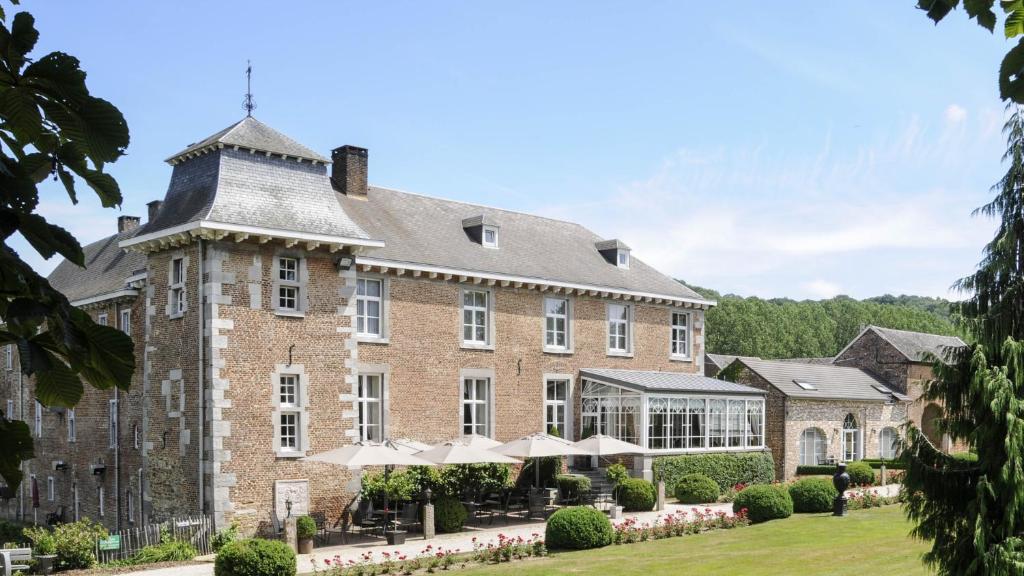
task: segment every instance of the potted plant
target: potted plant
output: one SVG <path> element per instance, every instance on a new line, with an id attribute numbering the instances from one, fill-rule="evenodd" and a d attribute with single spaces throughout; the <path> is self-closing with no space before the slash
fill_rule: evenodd
<path id="1" fill-rule="evenodd" d="M 46 575 L 52 574 L 57 556 L 56 553 L 56 540 L 54 534 L 46 528 L 42 527 L 35 527 L 24 529 L 23 534 L 33 542 L 33 555 L 35 562 L 35 572 Z"/>
<path id="2" fill-rule="evenodd" d="M 612 486 L 612 492 L 614 499 L 613 507 L 609 510 L 609 514 L 612 519 L 618 519 L 622 517 L 623 507 L 618 504 L 618 499 L 619 485 L 624 481 L 630 477 L 628 472 L 623 464 L 619 463 L 615 463 L 608 467 L 606 471 L 606 479 Z"/>
<path id="3" fill-rule="evenodd" d="M 311 517 L 306 515 L 298 518 L 296 522 L 296 532 L 298 543 L 298 552 L 301 554 L 310 554 L 313 550 L 313 540 L 316 534 L 317 528 L 315 520 Z"/>
<path id="4" fill-rule="evenodd" d="M 385 531 L 385 537 L 388 545 L 401 545 L 405 543 L 407 531 L 398 529 L 394 524 L 390 523 L 389 522 L 388 527 Z"/>

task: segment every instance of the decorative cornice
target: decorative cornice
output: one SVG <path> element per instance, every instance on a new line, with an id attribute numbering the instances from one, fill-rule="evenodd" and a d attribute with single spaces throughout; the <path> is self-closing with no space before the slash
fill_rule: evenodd
<path id="1" fill-rule="evenodd" d="M 333 253 L 345 248 L 359 248 L 384 247 L 384 242 L 377 240 L 344 237 L 267 228 L 262 227 L 207 221 L 197 221 L 127 239 L 120 242 L 118 247 L 143 253 L 166 249 L 188 244 L 195 238 L 218 241 L 232 236 L 235 242 L 252 240 L 262 244 L 274 240 L 282 240 L 287 247 L 294 247 L 301 242 L 308 251 L 322 247 Z"/>

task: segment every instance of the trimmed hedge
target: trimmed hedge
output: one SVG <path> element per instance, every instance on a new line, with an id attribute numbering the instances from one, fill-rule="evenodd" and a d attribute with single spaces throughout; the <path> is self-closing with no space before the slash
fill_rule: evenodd
<path id="1" fill-rule="evenodd" d="M 461 531 L 467 518 L 468 513 L 464 505 L 456 498 L 449 496 L 444 496 L 436 499 L 435 504 L 435 515 L 436 527 L 438 531 L 446 533 L 452 533 Z"/>
<path id="2" fill-rule="evenodd" d="M 654 485 L 649 481 L 639 478 L 629 478 L 620 483 L 617 488 L 618 501 L 625 511 L 635 512 L 652 510 L 656 502 L 656 493 Z"/>
<path id="3" fill-rule="evenodd" d="M 676 484 L 674 494 L 677 500 L 683 504 L 700 504 L 716 502 L 720 494 L 720 490 L 718 485 L 715 481 L 703 474 L 693 473 L 682 477 Z"/>
<path id="4" fill-rule="evenodd" d="M 875 476 L 874 469 L 868 464 L 862 461 L 855 461 L 847 465 L 846 471 L 850 478 L 851 484 L 855 486 L 875 485 Z"/>
<path id="5" fill-rule="evenodd" d="M 826 475 L 830 476 L 834 475 L 837 469 L 836 465 L 799 465 L 796 469 L 796 475 L 801 476 L 809 476 Z"/>
<path id="6" fill-rule="evenodd" d="M 560 494 L 565 499 L 571 500 L 577 498 L 582 493 L 590 491 L 591 487 L 591 482 L 589 478 L 583 475 L 567 474 L 558 474 L 556 479 Z"/>
<path id="7" fill-rule="evenodd" d="M 884 463 L 887 470 L 902 470 L 906 468 L 906 464 L 899 460 L 868 459 L 860 460 L 866 463 L 876 470 L 881 468 Z"/>
<path id="8" fill-rule="evenodd" d="M 578 550 L 603 547 L 612 543 L 614 536 L 614 530 L 610 521 L 602 511 L 589 507 L 580 506 L 561 509 L 557 511 L 548 519 L 545 534 L 545 543 L 549 548 L 558 549 L 573 549 Z"/>
<path id="9" fill-rule="evenodd" d="M 797 513 L 810 513 L 827 512 L 832 510 L 833 502 L 838 493 L 831 480 L 823 478 L 803 478 L 789 485 L 788 491 L 793 503 L 793 510 Z"/>
<path id="10" fill-rule="evenodd" d="M 226 544 L 217 555 L 214 567 L 214 576 L 296 576 L 296 556 L 289 546 L 283 542 L 254 538 L 250 539 L 239 540 Z"/>
<path id="11" fill-rule="evenodd" d="M 682 477 L 689 474 L 700 473 L 714 480 L 722 491 L 740 484 L 765 484 L 773 482 L 775 478 L 775 465 L 770 451 L 683 455 L 656 458 L 654 462 L 654 470 L 657 478 L 664 480 L 668 492 L 674 493 L 676 485 Z"/>
<path id="12" fill-rule="evenodd" d="M 756 523 L 789 517 L 793 512 L 793 502 L 785 485 L 769 485 L 761 484 L 747 487 L 739 493 L 733 503 L 733 509 L 734 513 L 746 508 L 748 517 L 752 523 Z"/>

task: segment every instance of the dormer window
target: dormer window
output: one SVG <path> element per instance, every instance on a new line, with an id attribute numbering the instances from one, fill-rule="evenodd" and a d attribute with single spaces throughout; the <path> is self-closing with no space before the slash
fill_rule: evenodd
<path id="1" fill-rule="evenodd" d="M 630 265 L 630 248 L 621 241 L 616 239 L 596 242 L 595 246 L 600 254 L 604 257 L 606 261 L 622 269 L 629 269 Z"/>
<path id="2" fill-rule="evenodd" d="M 482 242 L 483 246 L 490 248 L 498 248 L 498 231 L 497 227 L 491 226 L 484 226 L 483 231 Z"/>
<path id="3" fill-rule="evenodd" d="M 619 268 L 628 269 L 629 267 L 629 251 L 621 250 L 617 252 L 617 264 Z"/>
<path id="4" fill-rule="evenodd" d="M 462 219 L 462 223 L 463 229 L 470 240 L 484 247 L 495 249 L 499 247 L 499 226 L 496 220 L 490 215 L 480 215 Z"/>

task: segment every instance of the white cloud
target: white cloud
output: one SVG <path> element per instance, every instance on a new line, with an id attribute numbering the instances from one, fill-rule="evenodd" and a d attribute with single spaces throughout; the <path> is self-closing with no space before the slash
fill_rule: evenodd
<path id="1" fill-rule="evenodd" d="M 967 110 L 964 108 L 954 103 L 949 105 L 944 112 L 944 117 L 947 122 L 951 124 L 958 124 L 966 120 L 967 114 Z"/>

